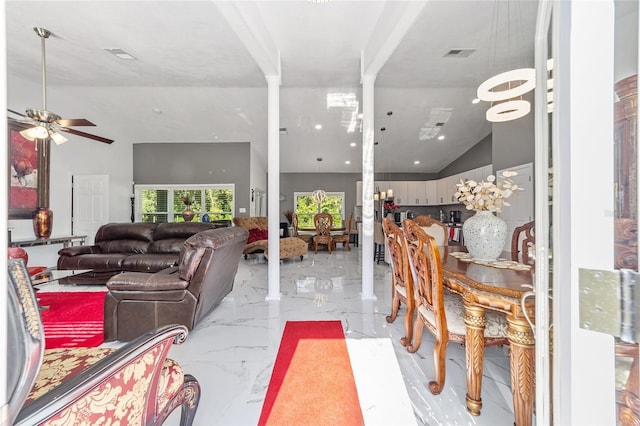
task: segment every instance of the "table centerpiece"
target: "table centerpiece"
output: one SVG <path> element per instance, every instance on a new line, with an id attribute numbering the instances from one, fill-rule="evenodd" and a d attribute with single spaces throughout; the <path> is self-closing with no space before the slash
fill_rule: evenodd
<path id="1" fill-rule="evenodd" d="M 496 183 L 496 175 L 489 175 L 486 180 L 479 181 L 471 180 L 462 181 L 457 186 L 456 198 L 465 205 L 467 210 L 472 210 L 477 213 L 463 223 L 463 233 L 466 247 L 475 260 L 495 261 L 503 250 L 507 237 L 507 225 L 505 221 L 493 213 L 500 212 L 503 206 L 510 206 L 506 199 L 516 192 L 524 189 L 515 184 L 510 178 L 518 174 L 513 171 L 502 171 L 502 181 Z"/>

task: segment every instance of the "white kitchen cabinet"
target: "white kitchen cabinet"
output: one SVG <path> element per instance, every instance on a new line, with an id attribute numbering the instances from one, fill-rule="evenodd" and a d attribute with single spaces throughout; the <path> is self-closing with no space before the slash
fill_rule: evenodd
<path id="1" fill-rule="evenodd" d="M 393 191 L 394 203 L 401 206 L 404 205 L 410 205 L 410 199 L 408 191 L 408 181 L 392 181 L 388 183 Z"/>
<path id="2" fill-rule="evenodd" d="M 439 204 L 438 199 L 437 180 L 432 180 L 428 181 L 425 181 L 425 205 L 435 205 Z"/>
<path id="3" fill-rule="evenodd" d="M 356 184 L 356 200 L 355 205 L 360 206 L 362 205 L 362 181 L 357 181 Z"/>
<path id="4" fill-rule="evenodd" d="M 415 206 L 422 206 L 427 205 L 426 198 L 426 181 L 407 181 L 407 202 L 403 203 L 404 205 Z"/>

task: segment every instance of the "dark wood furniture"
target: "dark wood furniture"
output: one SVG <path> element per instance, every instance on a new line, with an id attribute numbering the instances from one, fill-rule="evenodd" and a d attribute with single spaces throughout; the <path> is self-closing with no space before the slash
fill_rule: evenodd
<path id="1" fill-rule="evenodd" d="M 532 424 L 532 418 L 535 394 L 535 340 L 533 331 L 527 321 L 521 305 L 522 294 L 530 290 L 533 283 L 531 271 L 518 271 L 510 269 L 500 269 L 474 263 L 467 263 L 449 255 L 443 261 L 443 271 L 444 285 L 451 290 L 463 296 L 464 305 L 464 321 L 466 328 L 467 392 L 466 398 L 468 411 L 473 415 L 479 415 L 482 407 L 481 390 L 485 346 L 484 329 L 487 323 L 485 311 L 490 310 L 503 313 L 508 323 L 507 335 L 510 346 L 510 366 L 515 422 L 519 426 L 527 426 Z M 530 300 L 524 307 L 529 318 L 534 318 L 534 303 Z"/>
<path id="2" fill-rule="evenodd" d="M 511 256 L 512 260 L 526 264 L 534 265 L 534 260 L 530 253 L 530 249 L 533 249 L 533 245 L 535 245 L 535 221 L 531 221 L 514 229 L 511 242 Z"/>

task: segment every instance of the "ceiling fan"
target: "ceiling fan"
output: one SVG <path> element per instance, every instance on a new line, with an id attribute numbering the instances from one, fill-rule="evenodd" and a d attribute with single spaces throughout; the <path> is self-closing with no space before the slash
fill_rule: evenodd
<path id="1" fill-rule="evenodd" d="M 28 120 L 15 120 L 33 125 L 19 132 L 22 136 L 31 141 L 38 139 L 45 139 L 49 138 L 59 145 L 68 140 L 59 132 L 64 132 L 110 144 L 114 141 L 113 140 L 76 130 L 67 126 L 96 126 L 87 119 L 63 119 L 59 115 L 47 110 L 46 81 L 46 64 L 45 41 L 52 33 L 44 28 L 34 27 L 34 30 L 41 39 L 42 74 L 43 88 L 43 105 L 42 109 L 31 108 L 26 110 L 26 115 L 10 109 L 7 111 Z"/>

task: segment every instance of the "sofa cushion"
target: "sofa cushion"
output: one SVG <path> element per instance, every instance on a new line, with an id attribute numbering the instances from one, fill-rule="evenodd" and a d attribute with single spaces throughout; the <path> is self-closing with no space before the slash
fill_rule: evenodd
<path id="1" fill-rule="evenodd" d="M 179 239 L 183 242 L 188 238 L 196 233 L 215 228 L 215 227 L 212 223 L 196 222 L 175 222 L 171 223 L 159 223 L 153 233 L 153 241 L 168 239 Z"/>
<path id="2" fill-rule="evenodd" d="M 62 270 L 67 269 L 90 269 L 96 271 L 117 271 L 121 269 L 122 261 L 130 255 L 125 253 L 104 253 L 102 254 L 87 254 L 79 256 L 61 256 L 58 260 L 58 269 Z"/>
<path id="3" fill-rule="evenodd" d="M 102 253 L 144 253 L 148 252 L 149 242 L 145 241 L 135 240 L 113 240 L 96 242 L 95 245 L 99 247 Z"/>
<path id="4" fill-rule="evenodd" d="M 247 242 L 247 244 L 262 240 L 267 240 L 268 238 L 268 229 L 253 228 L 249 230 L 249 234 Z"/>
<path id="5" fill-rule="evenodd" d="M 157 272 L 169 267 L 177 265 L 179 253 L 169 254 L 171 253 L 147 253 L 145 254 L 132 254 L 123 259 L 121 265 L 121 269 L 125 271 L 140 272 Z"/>
<path id="6" fill-rule="evenodd" d="M 116 240 L 138 240 L 147 242 L 152 241 L 155 228 L 158 226 L 154 223 L 146 223 L 140 222 L 138 223 L 111 223 L 103 225 L 99 228 L 94 239 L 96 243 L 101 241 Z"/>
<path id="7" fill-rule="evenodd" d="M 180 251 L 185 240 L 188 236 L 184 238 L 174 238 L 164 239 L 156 241 L 151 242 L 148 248 L 148 253 L 173 253 L 177 255 Z"/>

